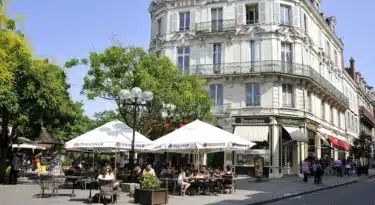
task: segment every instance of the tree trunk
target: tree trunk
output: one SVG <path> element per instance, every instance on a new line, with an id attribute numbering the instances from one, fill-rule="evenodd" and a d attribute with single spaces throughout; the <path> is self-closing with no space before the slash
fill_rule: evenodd
<path id="1" fill-rule="evenodd" d="M 8 148 L 0 147 L 0 184 L 6 182 L 6 163 Z"/>

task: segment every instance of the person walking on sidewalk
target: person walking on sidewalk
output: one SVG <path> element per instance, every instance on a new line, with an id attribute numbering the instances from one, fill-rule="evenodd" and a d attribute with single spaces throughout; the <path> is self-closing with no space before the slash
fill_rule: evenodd
<path id="1" fill-rule="evenodd" d="M 310 173 L 310 168 L 309 164 L 308 159 L 305 159 L 302 165 L 303 180 L 306 184 L 308 181 L 308 177 Z"/>
<path id="2" fill-rule="evenodd" d="M 319 160 L 316 160 L 313 166 L 314 174 L 314 184 L 319 184 L 320 182 L 320 181 L 323 171 L 322 165 L 320 164 Z"/>

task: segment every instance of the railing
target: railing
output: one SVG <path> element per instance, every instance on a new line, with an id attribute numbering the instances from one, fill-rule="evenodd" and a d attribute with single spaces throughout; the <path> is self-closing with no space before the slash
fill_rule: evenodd
<path id="1" fill-rule="evenodd" d="M 375 126 L 375 118 L 371 112 L 372 111 L 370 111 L 366 108 L 364 106 L 360 106 L 359 113 L 360 111 L 360 115 L 362 115 L 369 119 Z"/>
<path id="2" fill-rule="evenodd" d="M 221 32 L 235 30 L 236 28 L 236 21 L 235 19 L 232 19 L 228 20 L 220 20 L 204 22 L 196 23 L 196 27 L 195 27 L 197 32 L 209 33 L 210 32 Z"/>
<path id="3" fill-rule="evenodd" d="M 211 112 L 215 114 L 227 114 L 229 113 L 231 108 L 231 104 L 224 104 L 222 105 L 213 105 L 211 108 Z"/>
<path id="4" fill-rule="evenodd" d="M 253 61 L 251 62 L 225 63 L 219 64 L 206 64 L 194 65 L 190 67 L 190 72 L 198 76 L 202 76 L 229 75 L 249 74 L 264 73 L 275 73 L 289 75 L 301 76 L 309 78 L 322 87 L 327 91 L 333 95 L 341 102 L 348 106 L 349 104 L 348 98 L 343 94 L 327 80 L 311 67 L 307 65 L 300 64 L 280 61 Z"/>
<path id="5" fill-rule="evenodd" d="M 365 91 L 367 90 L 361 86 L 358 86 L 365 96 L 366 96 L 367 100 L 371 101 L 370 102 L 374 101 L 374 97 L 371 96 L 368 92 L 369 91 Z"/>

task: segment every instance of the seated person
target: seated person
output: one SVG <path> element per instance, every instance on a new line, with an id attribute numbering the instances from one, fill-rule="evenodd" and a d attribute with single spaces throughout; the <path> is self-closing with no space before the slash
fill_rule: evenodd
<path id="1" fill-rule="evenodd" d="M 225 171 L 224 175 L 232 175 L 232 169 L 231 165 L 227 165 L 226 167 L 226 171 Z"/>
<path id="2" fill-rule="evenodd" d="M 222 175 L 221 171 L 219 169 L 215 169 L 214 174 L 213 172 L 213 177 L 216 178 L 220 178 Z"/>
<path id="3" fill-rule="evenodd" d="M 163 166 L 163 167 L 160 173 L 160 176 L 165 176 L 169 174 L 169 170 L 168 170 L 167 166 Z"/>
<path id="4" fill-rule="evenodd" d="M 202 167 L 201 165 L 200 171 L 197 176 L 197 177 L 201 178 L 205 178 L 209 177 L 209 173 L 206 168 L 207 167 L 203 165 Z"/>
<path id="5" fill-rule="evenodd" d="M 178 174 L 177 182 L 182 188 L 182 195 L 185 195 L 186 191 L 191 185 L 192 184 L 185 182 L 188 181 L 189 177 L 187 177 L 185 171 L 181 169 L 179 169 L 180 171 L 179 176 Z"/>
<path id="6" fill-rule="evenodd" d="M 115 178 L 112 168 L 110 166 L 102 168 L 98 177 L 99 180 L 109 181 L 113 181 L 114 182 L 113 185 L 113 189 L 117 189 L 119 186 L 120 185 L 119 182 L 115 182 Z"/>
<path id="7" fill-rule="evenodd" d="M 76 162 L 72 162 L 72 164 L 67 173 L 67 175 L 77 176 L 81 175 L 81 169 Z"/>
<path id="8" fill-rule="evenodd" d="M 149 164 L 148 164 L 145 169 L 144 168 L 142 175 L 144 176 L 142 177 L 147 177 L 156 176 L 155 172 L 151 165 Z"/>

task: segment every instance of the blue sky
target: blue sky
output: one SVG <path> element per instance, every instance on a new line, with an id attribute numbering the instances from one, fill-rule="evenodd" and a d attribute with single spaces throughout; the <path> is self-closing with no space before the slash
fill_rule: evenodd
<path id="1" fill-rule="evenodd" d="M 113 40 L 120 41 L 127 45 L 135 45 L 147 48 L 149 43 L 150 19 L 148 8 L 150 0 L 70 0 L 13 0 L 9 10 L 11 16 L 21 16 L 19 26 L 26 34 L 36 55 L 45 58 L 50 58 L 55 62 L 62 65 L 67 60 L 73 57 L 86 57 L 89 52 L 94 50 L 100 51 L 112 44 Z M 373 50 L 375 46 L 375 41 L 372 34 L 375 30 L 375 24 L 373 11 L 375 0 L 362 0 L 356 4 L 349 0 L 322 0 L 322 10 L 328 16 L 333 15 L 337 17 L 337 33 L 343 40 L 345 44 L 345 63 L 348 64 L 348 60 L 351 56 L 355 57 L 357 70 L 365 74 L 368 84 L 375 85 L 374 75 L 375 71 L 372 60 Z M 88 101 L 80 92 L 82 85 L 82 80 L 88 70 L 83 66 L 67 70 L 69 81 L 72 87 L 71 94 L 74 100 L 84 101 L 86 113 L 91 116 L 96 112 L 113 108 L 113 104 L 103 101 Z"/>

